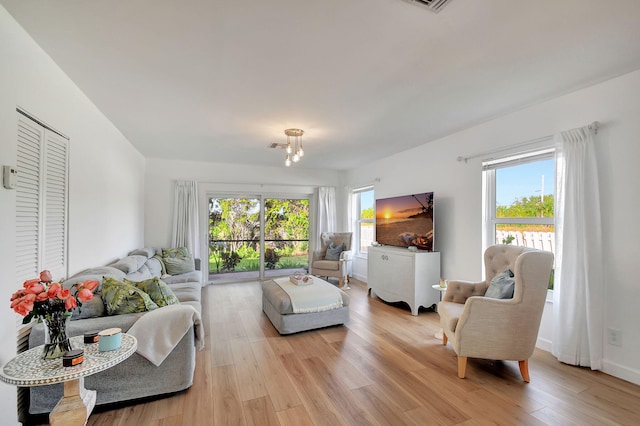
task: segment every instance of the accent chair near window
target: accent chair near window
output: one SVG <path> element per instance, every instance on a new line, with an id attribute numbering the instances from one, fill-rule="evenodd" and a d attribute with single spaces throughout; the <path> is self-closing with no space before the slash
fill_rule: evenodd
<path id="1" fill-rule="evenodd" d="M 487 248 L 484 255 L 486 279 L 481 282 L 449 281 L 447 289 L 442 301 L 438 305 L 438 311 L 443 332 L 443 346 L 450 340 L 458 359 L 458 377 L 465 378 L 468 357 L 496 360 L 514 360 L 519 362 L 520 372 L 525 382 L 529 382 L 528 361 L 534 351 L 547 292 L 554 257 L 552 253 L 531 248 L 509 245 L 495 245 Z M 503 286 L 513 272 L 513 296 L 509 298 L 499 298 L 485 297 L 489 286 Z M 504 297 L 511 296 L 510 292 L 496 291 L 492 293 Z M 507 274 L 501 274 L 508 269 Z"/>
<path id="2" fill-rule="evenodd" d="M 348 290 L 348 280 L 351 275 L 352 254 L 352 232 L 339 233 L 329 232 L 323 232 L 321 235 L 321 249 L 313 252 L 310 273 L 317 276 L 338 278 L 340 287 Z"/>

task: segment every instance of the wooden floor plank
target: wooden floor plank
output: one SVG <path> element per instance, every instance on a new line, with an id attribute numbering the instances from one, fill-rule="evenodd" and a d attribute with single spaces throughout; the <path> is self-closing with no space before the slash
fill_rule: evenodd
<path id="1" fill-rule="evenodd" d="M 280 360 L 266 341 L 257 341 L 250 344 L 259 368 L 263 375 L 267 392 L 276 411 L 286 410 L 296 406 L 301 405 L 301 401 L 286 372 L 282 367 Z"/>
<path id="2" fill-rule="evenodd" d="M 237 338 L 231 340 L 230 343 L 233 359 L 238 382 L 238 387 L 242 401 L 246 401 L 268 395 L 263 376 L 261 372 L 252 350 L 251 344 L 247 338 Z"/>
<path id="3" fill-rule="evenodd" d="M 208 424 L 221 425 L 245 425 L 244 411 L 235 375 L 235 366 L 221 366 L 212 369 L 212 395 L 215 395 L 209 405 L 213 411 L 208 417 L 202 414 L 196 417 L 211 422 Z M 203 411 L 196 408 L 196 413 Z"/>
<path id="4" fill-rule="evenodd" d="M 314 424 L 307 412 L 305 407 L 301 405 L 287 410 L 277 412 L 278 419 L 281 426 L 313 426 Z"/>
<path id="5" fill-rule="evenodd" d="M 273 406 L 269 397 L 258 398 L 244 402 L 243 404 L 245 416 L 247 421 L 247 425 L 256 426 L 279 426 L 280 424 Z"/>

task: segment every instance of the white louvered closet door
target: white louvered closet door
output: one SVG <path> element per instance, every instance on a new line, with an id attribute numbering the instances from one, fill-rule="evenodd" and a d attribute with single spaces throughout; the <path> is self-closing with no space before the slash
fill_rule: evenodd
<path id="1" fill-rule="evenodd" d="M 18 112 L 17 169 L 16 204 L 16 282 L 20 287 L 24 280 L 37 277 L 39 272 L 44 269 L 49 269 L 55 279 L 65 278 L 67 271 L 68 172 L 68 140 Z"/>

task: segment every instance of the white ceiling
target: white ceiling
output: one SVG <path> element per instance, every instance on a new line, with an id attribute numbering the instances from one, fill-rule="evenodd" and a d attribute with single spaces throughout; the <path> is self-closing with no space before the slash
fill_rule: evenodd
<path id="1" fill-rule="evenodd" d="M 63 0 L 0 0 L 9 12 L 103 112 L 146 157 L 282 166 L 285 152 L 268 148 L 271 142 L 285 142 L 284 128 L 295 127 L 304 129 L 305 158 L 293 167 L 348 169 L 427 142 L 508 112 L 640 68 L 640 0 L 453 0 L 438 14 L 400 0 Z"/>

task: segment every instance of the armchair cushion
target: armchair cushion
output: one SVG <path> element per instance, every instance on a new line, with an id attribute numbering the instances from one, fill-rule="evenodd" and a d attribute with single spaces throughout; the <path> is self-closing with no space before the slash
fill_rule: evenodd
<path id="1" fill-rule="evenodd" d="M 331 260 L 336 261 L 340 259 L 340 255 L 344 250 L 344 246 L 345 245 L 341 244 L 337 246 L 332 242 L 331 243 L 327 249 L 326 252 L 325 256 L 325 260 Z"/>
<path id="2" fill-rule="evenodd" d="M 332 271 L 338 271 L 340 268 L 340 262 L 335 260 L 320 260 L 313 262 L 313 266 L 316 270 L 317 269 Z"/>
<path id="3" fill-rule="evenodd" d="M 494 277 L 493 277 L 485 294 L 483 295 L 486 297 L 501 299 L 509 299 L 513 298 L 515 281 L 513 272 L 508 268 Z"/>
<path id="4" fill-rule="evenodd" d="M 467 299 L 473 296 L 483 296 L 487 289 L 487 283 L 483 281 L 483 282 L 453 281 L 449 281 L 446 292 L 442 299 L 443 301 L 464 304 Z"/>

